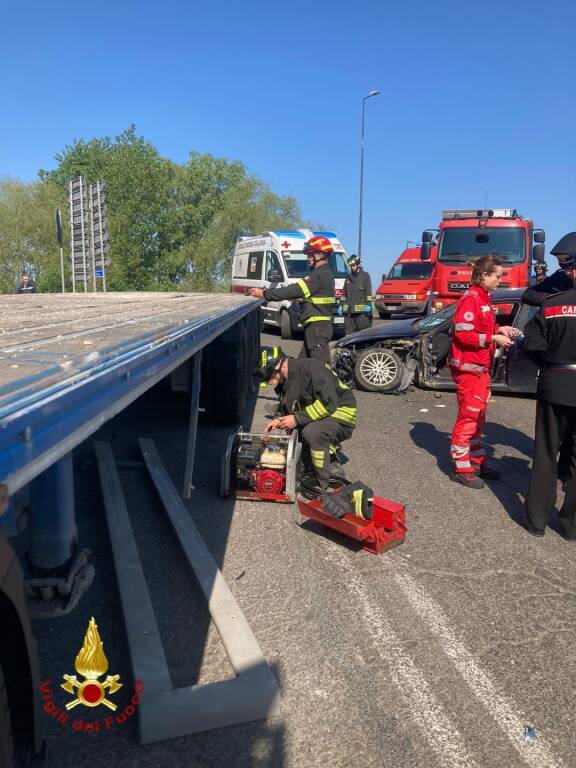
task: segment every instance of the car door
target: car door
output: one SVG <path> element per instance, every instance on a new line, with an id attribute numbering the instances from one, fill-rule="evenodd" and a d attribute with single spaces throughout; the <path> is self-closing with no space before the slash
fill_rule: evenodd
<path id="1" fill-rule="evenodd" d="M 503 357 L 503 377 L 507 390 L 513 392 L 534 393 L 536 390 L 538 365 L 524 352 L 523 335 L 515 340 L 514 346 L 509 349 Z M 532 306 L 520 304 L 518 311 L 510 324 L 522 331 L 531 318 L 535 315 L 539 308 Z"/>

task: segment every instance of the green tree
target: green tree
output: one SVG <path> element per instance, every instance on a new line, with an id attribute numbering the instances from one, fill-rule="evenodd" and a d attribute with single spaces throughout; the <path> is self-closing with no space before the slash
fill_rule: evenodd
<path id="1" fill-rule="evenodd" d="M 33 275 L 39 290 L 46 291 L 61 291 L 61 276 L 59 247 L 56 239 L 55 220 L 55 212 L 58 207 L 65 211 L 67 204 L 67 198 L 56 185 L 40 182 L 26 183 L 4 178 L 0 183 L 0 292 L 15 292 L 22 275 L 26 270 Z"/>
<path id="2" fill-rule="evenodd" d="M 295 228 L 304 224 L 295 198 L 275 195 L 266 183 L 249 174 L 242 163 L 191 151 L 187 163 L 177 164 L 161 156 L 152 144 L 137 135 L 132 126 L 118 136 L 81 140 L 69 145 L 56 157 L 58 164 L 54 171 L 40 171 L 41 184 L 47 189 L 58 189 L 60 195 L 67 195 L 69 181 L 82 175 L 89 184 L 99 180 L 105 182 L 111 266 L 107 271 L 107 288 L 114 290 L 212 290 L 225 288 L 230 275 L 231 256 L 237 236 L 275 228 Z"/>

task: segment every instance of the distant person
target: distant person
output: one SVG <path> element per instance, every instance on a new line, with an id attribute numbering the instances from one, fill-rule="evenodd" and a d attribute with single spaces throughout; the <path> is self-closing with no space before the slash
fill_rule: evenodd
<path id="1" fill-rule="evenodd" d="M 36 288 L 35 284 L 27 273 L 24 273 L 17 291 L 18 294 L 27 293 L 36 293 Z"/>
<path id="2" fill-rule="evenodd" d="M 538 262 L 535 266 L 534 270 L 535 274 L 529 281 L 528 286 L 532 287 L 541 283 L 545 280 L 547 271 L 547 266 L 546 262 Z"/>
<path id="3" fill-rule="evenodd" d="M 359 256 L 351 255 L 347 262 L 352 272 L 346 278 L 344 283 L 343 294 L 345 302 L 344 310 L 345 320 L 345 331 L 346 335 L 366 329 L 372 325 L 372 288 L 370 275 L 362 269 Z"/>

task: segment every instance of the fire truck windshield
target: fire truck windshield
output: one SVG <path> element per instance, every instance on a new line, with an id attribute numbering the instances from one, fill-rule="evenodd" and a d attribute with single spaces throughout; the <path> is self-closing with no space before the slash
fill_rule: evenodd
<path id="1" fill-rule="evenodd" d="M 473 228 L 457 227 L 444 229 L 442 233 L 438 260 L 443 263 L 456 264 L 464 264 L 483 255 L 492 254 L 498 257 L 506 264 L 516 264 L 525 261 L 526 255 L 524 230 L 517 227 L 497 227 Z"/>
<path id="2" fill-rule="evenodd" d="M 426 279 L 431 278 L 435 264 L 427 262 L 405 262 L 393 265 L 387 277 L 387 280 L 413 280 Z"/>

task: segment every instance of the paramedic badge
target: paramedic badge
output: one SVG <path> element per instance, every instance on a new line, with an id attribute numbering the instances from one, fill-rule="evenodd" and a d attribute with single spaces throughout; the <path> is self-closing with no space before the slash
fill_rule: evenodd
<path id="1" fill-rule="evenodd" d="M 90 707 L 95 707 L 101 704 L 113 711 L 117 710 L 117 705 L 107 699 L 106 694 L 112 694 L 116 692 L 123 686 L 118 675 L 108 675 L 102 683 L 97 679 L 108 670 L 108 661 L 103 650 L 103 645 L 93 616 L 89 622 L 82 647 L 76 657 L 74 666 L 77 672 L 85 681 L 78 680 L 76 675 L 63 675 L 65 683 L 60 686 L 67 692 L 77 697 L 66 704 L 67 711 L 80 704 Z"/>
<path id="2" fill-rule="evenodd" d="M 463 316 L 466 321 L 471 321 L 474 319 L 474 315 L 473 312 L 470 311 L 466 311 Z"/>

